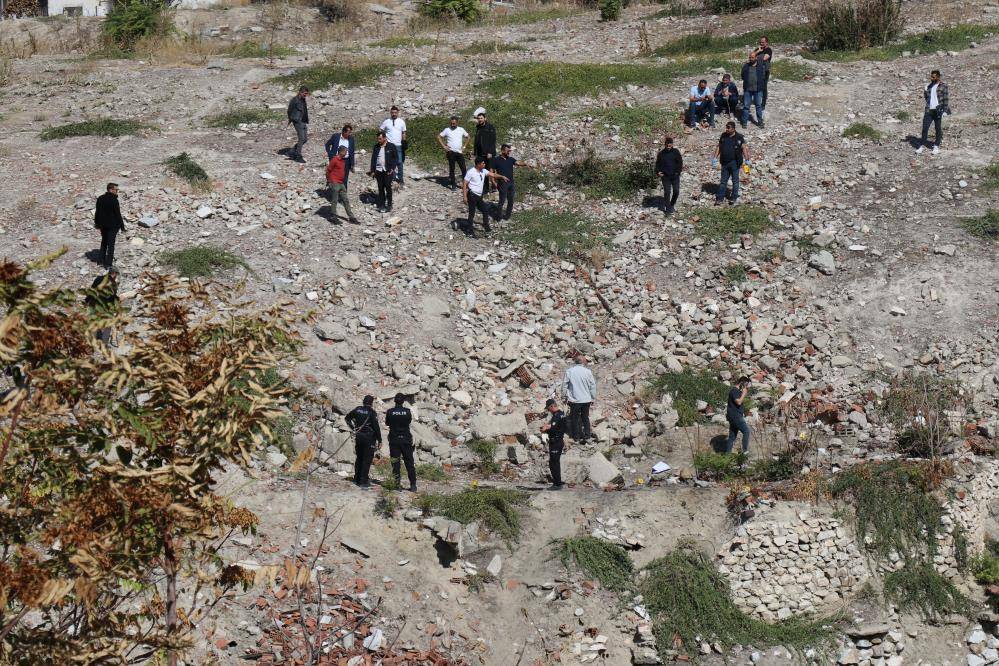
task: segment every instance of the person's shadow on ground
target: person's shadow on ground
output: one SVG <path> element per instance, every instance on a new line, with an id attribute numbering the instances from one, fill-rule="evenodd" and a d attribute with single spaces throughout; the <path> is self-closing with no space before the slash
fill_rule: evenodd
<path id="1" fill-rule="evenodd" d="M 100 264 L 100 249 L 93 249 L 85 252 L 84 257 L 88 260 L 94 263 Z"/>
<path id="2" fill-rule="evenodd" d="M 662 195 L 650 195 L 643 198 L 641 206 L 644 208 L 652 208 L 661 210 L 665 208 L 667 201 Z"/>
<path id="3" fill-rule="evenodd" d="M 903 140 L 903 142 L 908 143 L 910 147 L 914 150 L 922 145 L 922 138 L 912 135 L 907 135 Z"/>

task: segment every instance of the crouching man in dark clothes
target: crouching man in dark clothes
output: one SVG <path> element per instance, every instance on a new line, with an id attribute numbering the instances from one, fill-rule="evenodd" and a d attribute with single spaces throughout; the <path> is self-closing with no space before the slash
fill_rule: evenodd
<path id="1" fill-rule="evenodd" d="M 547 399 L 545 408 L 551 415 L 551 421 L 541 427 L 541 432 L 548 434 L 549 459 L 549 467 L 553 483 L 550 490 L 561 490 L 564 485 L 561 475 L 560 459 L 564 449 L 564 437 L 566 429 L 566 418 L 563 412 L 558 408 L 557 403 L 554 399 Z"/>
<path id="2" fill-rule="evenodd" d="M 377 415 L 372 407 L 374 398 L 368 395 L 363 398 L 362 406 L 356 407 L 344 418 L 355 435 L 355 448 L 354 483 L 363 488 L 370 487 L 369 473 L 375 451 L 382 441 Z"/>
<path id="3" fill-rule="evenodd" d="M 412 411 L 403 405 L 406 399 L 403 394 L 397 394 L 394 400 L 396 405 L 386 412 L 385 422 L 389 429 L 388 440 L 393 473 L 397 484 L 401 483 L 401 457 L 405 464 L 410 485 L 409 489 L 412 493 L 417 491 L 413 440 L 410 428 L 412 420 Z"/>

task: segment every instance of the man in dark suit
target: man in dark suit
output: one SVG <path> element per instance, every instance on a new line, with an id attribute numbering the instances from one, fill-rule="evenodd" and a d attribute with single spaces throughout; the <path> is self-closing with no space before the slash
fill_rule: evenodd
<path id="1" fill-rule="evenodd" d="M 121 213 L 118 198 L 118 185 L 114 183 L 108 183 L 105 193 L 97 198 L 95 211 L 95 226 L 101 233 L 101 245 L 99 263 L 109 269 L 113 266 L 116 237 L 119 231 L 126 231 Z"/>
<path id="2" fill-rule="evenodd" d="M 393 144 L 388 142 L 386 132 L 379 130 L 377 142 L 372 149 L 370 167 L 368 175 L 375 178 L 378 188 L 377 208 L 381 212 L 390 212 L 392 208 L 392 182 L 398 163 L 398 152 Z"/>
<path id="3" fill-rule="evenodd" d="M 350 173 L 354 170 L 355 160 L 355 141 L 353 133 L 352 125 L 347 124 L 342 127 L 341 132 L 334 133 L 326 143 L 325 148 L 329 160 L 331 160 L 338 154 L 338 148 L 342 145 L 347 146 L 346 166 L 347 168 L 343 184 L 345 188 L 347 187 Z"/>

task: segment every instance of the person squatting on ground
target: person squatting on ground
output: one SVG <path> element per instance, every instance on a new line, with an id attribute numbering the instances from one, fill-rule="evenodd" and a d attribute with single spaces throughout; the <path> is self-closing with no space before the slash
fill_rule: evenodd
<path id="1" fill-rule="evenodd" d="M 750 382 L 746 376 L 739 379 L 738 384 L 729 391 L 726 416 L 729 426 L 729 433 L 726 445 L 726 453 L 731 453 L 738 434 L 742 432 L 742 453 L 748 453 L 750 441 L 750 429 L 745 419 L 744 410 L 744 402 L 749 388 Z"/>
<path id="2" fill-rule="evenodd" d="M 751 163 L 749 150 L 743 136 L 736 131 L 734 120 L 726 123 L 726 131 L 721 134 L 711 166 L 716 167 L 721 163 L 721 176 L 716 195 L 715 205 L 719 205 L 724 199 L 728 198 L 730 204 L 734 204 L 738 199 L 740 186 L 739 177 L 739 172 L 745 162 L 746 166 Z M 732 189 L 730 195 L 728 189 L 728 182 L 730 178 L 732 182 Z"/>
<path id="3" fill-rule="evenodd" d="M 756 122 L 760 128 L 764 128 L 763 96 L 766 73 L 766 66 L 762 58 L 755 49 L 749 55 L 748 61 L 742 67 L 743 92 L 744 96 L 741 124 L 744 129 L 748 126 L 750 115 L 750 106 L 755 104 Z"/>
<path id="4" fill-rule="evenodd" d="M 710 127 L 714 128 L 715 124 L 714 118 L 715 112 L 712 91 L 708 88 L 706 79 L 702 79 L 694 86 L 690 90 L 688 111 L 690 118 L 689 120 L 691 128 L 699 129 L 701 121 L 706 114 Z"/>
<path id="5" fill-rule="evenodd" d="M 574 358 L 574 365 L 567 369 L 563 382 L 563 392 L 570 407 L 569 420 L 570 436 L 576 441 L 583 441 L 592 437 L 589 415 L 590 408 L 596 397 L 597 393 L 595 379 L 591 371 L 586 366 L 586 358 L 581 354 L 577 354 Z"/>
<path id="6" fill-rule="evenodd" d="M 502 144 L 499 155 L 493 158 L 492 170 L 495 176 L 501 180 L 497 184 L 499 196 L 498 206 L 500 218 L 507 221 L 511 218 L 515 196 L 514 175 L 514 168 L 518 161 L 511 156 L 512 147 L 508 144 Z"/>
<path id="7" fill-rule="evenodd" d="M 393 145 L 389 143 L 385 131 L 379 131 L 377 142 L 372 149 L 370 165 L 368 175 L 374 177 L 378 186 L 377 209 L 381 212 L 390 212 L 392 208 L 392 180 L 394 172 L 398 165 L 397 160 L 398 153 Z"/>
<path id="8" fill-rule="evenodd" d="M 85 298 L 84 303 L 92 314 L 104 316 L 112 315 L 119 305 L 118 286 L 119 270 L 110 267 L 106 274 L 96 277 L 91 286 L 91 291 Z M 108 345 L 113 345 L 113 331 L 111 327 L 103 327 L 96 332 L 96 339 Z"/>
<path id="9" fill-rule="evenodd" d="M 680 177 L 683 167 L 682 155 L 679 150 L 673 147 L 673 140 L 670 136 L 664 139 L 664 147 L 657 155 L 655 168 L 657 176 L 661 179 L 664 191 L 664 212 L 668 215 L 674 212 L 680 189 Z"/>
<path id="10" fill-rule="evenodd" d="M 348 149 L 346 145 L 340 145 L 337 154 L 330 161 L 326 170 L 326 175 L 331 205 L 331 218 L 335 225 L 340 222 L 337 213 L 338 204 L 341 202 L 351 224 L 360 224 L 351 210 L 347 193 L 346 182 L 348 170 L 348 163 L 347 159 Z"/>
<path id="11" fill-rule="evenodd" d="M 94 222 L 95 228 L 101 232 L 101 244 L 99 258 L 99 264 L 109 269 L 113 266 L 114 260 L 116 237 L 119 231 L 124 232 L 126 228 L 121 214 L 118 196 L 118 185 L 114 183 L 107 183 L 106 192 L 98 197 L 96 201 Z"/>
<path id="12" fill-rule="evenodd" d="M 395 405 L 386 412 L 385 422 L 389 429 L 388 440 L 393 474 L 397 484 L 401 484 L 401 470 L 400 457 L 405 463 L 409 484 L 409 491 L 417 492 L 417 483 L 414 456 L 414 446 L 410 426 L 412 419 L 412 412 L 404 404 L 406 397 L 402 394 L 397 394 L 394 399 Z"/>
<path id="13" fill-rule="evenodd" d="M 739 108 L 739 91 L 737 86 L 731 79 L 731 75 L 727 73 L 723 75 L 721 82 L 716 87 L 713 96 L 718 113 L 724 113 L 729 117 L 737 116 Z"/>
<path id="14" fill-rule="evenodd" d="M 930 75 L 930 80 L 923 90 L 925 103 L 920 144 L 915 153 L 921 154 L 929 144 L 928 139 L 929 128 L 932 122 L 935 132 L 935 139 L 932 145 L 932 154 L 939 154 L 942 137 L 942 119 L 944 114 L 950 114 L 948 85 L 941 80 L 941 74 L 939 70 L 933 70 Z"/>
<path id="15" fill-rule="evenodd" d="M 463 177 L 467 170 L 464 153 L 471 138 L 465 129 L 458 126 L 458 116 L 450 116 L 449 126 L 441 131 L 437 138 L 439 144 L 445 152 L 449 170 L 449 185 L 452 190 L 457 189 L 455 174 L 456 165 L 460 168 L 459 175 Z"/>
<path id="16" fill-rule="evenodd" d="M 359 486 L 365 488 L 370 487 L 369 471 L 376 451 L 382 440 L 377 414 L 372 407 L 374 399 L 370 394 L 363 398 L 362 405 L 353 409 L 344 419 L 355 435 L 355 450 L 354 483 Z"/>
<path id="17" fill-rule="evenodd" d="M 309 89 L 303 85 L 299 90 L 298 94 L 290 100 L 287 111 L 288 124 L 293 125 L 295 129 L 297 137 L 297 141 L 289 154 L 290 158 L 299 162 L 305 163 L 302 153 L 302 149 L 307 141 L 307 130 L 309 119 L 307 100 L 309 93 Z"/>
<path id="18" fill-rule="evenodd" d="M 396 153 L 396 159 L 397 167 L 395 175 L 395 179 L 402 187 L 403 183 L 403 165 L 405 158 L 405 151 L 408 140 L 406 123 L 404 119 L 399 118 L 399 108 L 394 105 L 390 108 L 390 117 L 384 120 L 378 129 L 385 132 L 389 143 L 394 146 Z"/>
<path id="19" fill-rule="evenodd" d="M 483 225 L 486 232 L 492 231 L 489 220 L 491 214 L 487 203 L 484 199 L 485 187 L 486 183 L 491 181 L 495 184 L 497 178 L 505 178 L 497 175 L 487 170 L 484 157 L 475 157 L 475 166 L 467 171 L 463 180 L 463 190 L 464 200 L 467 206 L 467 219 L 462 229 L 466 236 L 474 237 L 474 221 L 476 210 L 481 211 L 483 218 Z"/>
<path id="20" fill-rule="evenodd" d="M 562 480 L 560 460 L 564 450 L 564 437 L 566 429 L 566 418 L 564 414 L 558 407 L 556 400 L 548 399 L 545 406 L 546 411 L 552 416 L 550 422 L 542 425 L 541 432 L 548 434 L 549 469 L 552 480 L 551 490 L 561 490 L 564 484 Z"/>
<path id="21" fill-rule="evenodd" d="M 350 175 L 354 170 L 355 164 L 355 142 L 352 125 L 347 124 L 342 127 L 340 132 L 334 133 L 326 143 L 325 148 L 328 159 L 331 160 L 337 155 L 340 147 L 344 145 L 347 149 L 346 161 L 347 163 L 347 169 L 344 176 L 343 185 L 347 189 Z"/>

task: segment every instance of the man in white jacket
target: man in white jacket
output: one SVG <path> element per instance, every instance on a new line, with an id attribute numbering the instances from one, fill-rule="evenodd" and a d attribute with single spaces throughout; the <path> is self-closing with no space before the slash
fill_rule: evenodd
<path id="1" fill-rule="evenodd" d="M 577 354 L 574 358 L 575 364 L 566 371 L 563 383 L 563 392 L 570 409 L 569 419 L 570 435 L 575 441 L 582 441 L 592 437 L 589 418 L 590 405 L 596 400 L 596 384 L 593 374 L 586 366 L 586 358 L 581 354 Z"/>

